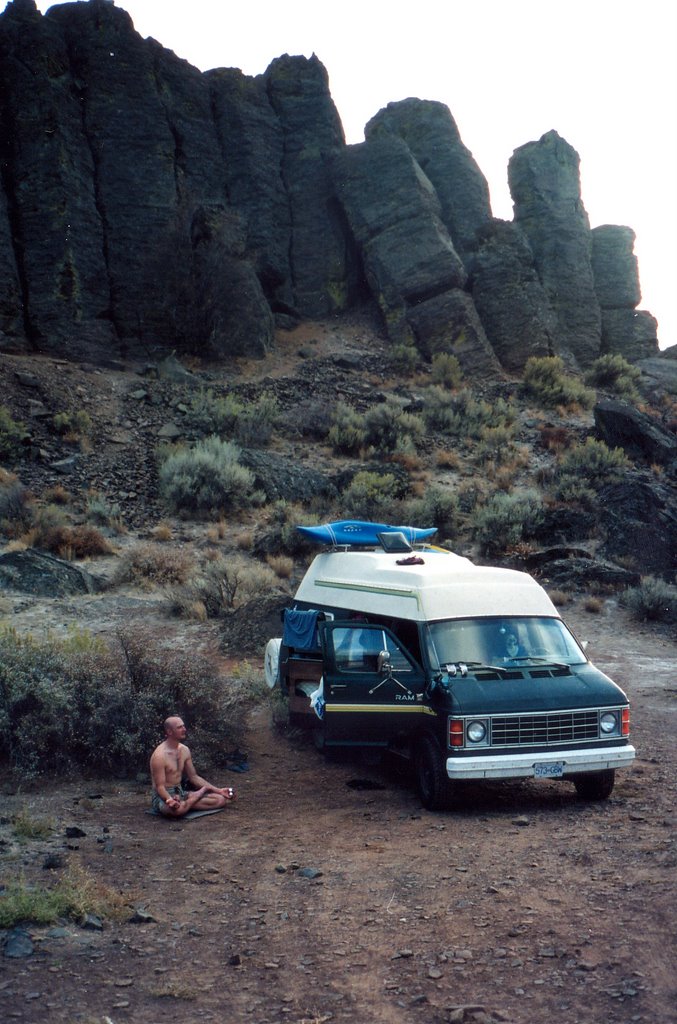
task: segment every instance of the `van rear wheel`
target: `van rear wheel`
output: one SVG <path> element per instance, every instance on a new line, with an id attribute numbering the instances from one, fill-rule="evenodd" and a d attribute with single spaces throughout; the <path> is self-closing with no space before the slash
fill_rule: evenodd
<path id="1" fill-rule="evenodd" d="M 445 759 L 437 741 L 430 737 L 424 737 L 417 746 L 415 758 L 415 767 L 417 788 L 421 802 L 425 808 L 435 811 L 447 809 L 452 805 L 454 793 L 453 785 L 447 777 Z"/>
<path id="2" fill-rule="evenodd" d="M 596 772 L 583 774 L 574 778 L 574 783 L 578 797 L 583 800 L 594 801 L 607 800 L 613 791 L 615 780 L 615 769 L 609 769 Z"/>

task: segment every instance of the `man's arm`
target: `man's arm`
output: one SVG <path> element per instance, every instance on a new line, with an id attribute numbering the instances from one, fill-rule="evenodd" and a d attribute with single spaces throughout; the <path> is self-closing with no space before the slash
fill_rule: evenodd
<path id="1" fill-rule="evenodd" d="M 222 794 L 232 798 L 232 794 L 229 787 L 221 788 L 217 787 L 198 775 L 193 764 L 190 752 L 187 747 L 187 757 L 183 766 L 183 774 L 188 780 L 192 786 L 199 788 L 203 788 L 209 791 Z"/>

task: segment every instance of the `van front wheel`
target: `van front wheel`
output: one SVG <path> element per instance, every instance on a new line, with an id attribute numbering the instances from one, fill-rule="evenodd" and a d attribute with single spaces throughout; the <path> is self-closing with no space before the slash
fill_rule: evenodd
<path id="1" fill-rule="evenodd" d="M 452 784 L 447 777 L 445 759 L 437 742 L 431 737 L 424 737 L 420 742 L 416 750 L 415 764 L 417 788 L 421 802 L 425 808 L 436 811 L 450 808 L 453 798 L 453 791 Z"/>
<path id="2" fill-rule="evenodd" d="M 583 774 L 574 778 L 574 783 L 578 797 L 583 800 L 594 801 L 599 801 L 608 799 L 614 789 L 615 773 L 613 769 Z"/>

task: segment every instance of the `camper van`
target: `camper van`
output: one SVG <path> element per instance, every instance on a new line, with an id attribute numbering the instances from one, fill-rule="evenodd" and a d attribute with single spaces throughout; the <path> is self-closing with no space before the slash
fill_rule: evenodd
<path id="1" fill-rule="evenodd" d="M 616 770 L 631 765 L 636 752 L 630 742 L 630 705 L 624 691 L 592 664 L 544 590 L 530 575 L 513 570 L 475 565 L 468 559 L 431 545 L 433 531 L 366 523 L 336 523 L 300 529 L 326 547 L 313 560 L 283 618 L 282 636 L 269 641 L 265 654 L 266 678 L 270 686 L 280 686 L 288 697 L 290 721 L 311 729 L 318 747 L 326 751 L 345 748 L 388 750 L 412 759 L 420 799 L 428 810 L 451 807 L 464 780 L 533 778 L 569 781 L 583 800 L 604 800 L 612 793 Z"/>

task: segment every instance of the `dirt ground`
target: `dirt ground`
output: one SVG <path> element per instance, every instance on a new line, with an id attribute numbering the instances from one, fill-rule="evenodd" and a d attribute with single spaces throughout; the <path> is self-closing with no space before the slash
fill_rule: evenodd
<path id="1" fill-rule="evenodd" d="M 0 956 L 0 1018 L 6 1021 L 165 1024 L 207 1021 L 312 1024 L 331 1021 L 439 1024 L 456 1021 L 583 1024 L 675 1021 L 674 929 L 677 918 L 675 816 L 677 644 L 665 634 L 631 625 L 610 601 L 601 615 L 590 615 L 577 604 L 564 612 L 594 660 L 629 692 L 637 763 L 619 776 L 611 800 L 601 804 L 581 803 L 570 784 L 530 781 L 472 786 L 458 811 L 438 815 L 421 809 L 407 772 L 357 761 L 327 762 L 309 745 L 271 730 L 268 708 L 254 714 L 248 739 L 248 773 L 221 772 L 220 782 L 235 785 L 239 800 L 222 813 L 188 822 L 169 822 L 146 815 L 147 784 L 105 780 L 4 796 L 0 834 L 0 874 L 43 884 L 55 875 L 43 866 L 49 853 L 90 869 L 101 883 L 126 895 L 130 905 L 126 918 L 95 931 L 69 923 L 55 929 L 26 926 L 34 952 L 22 958 Z M 53 838 L 17 847 L 8 820 L 20 809 L 55 822 Z M 135 909 L 142 909 L 152 920 L 130 921 Z M 84 834 L 66 837 L 67 827 Z"/>

